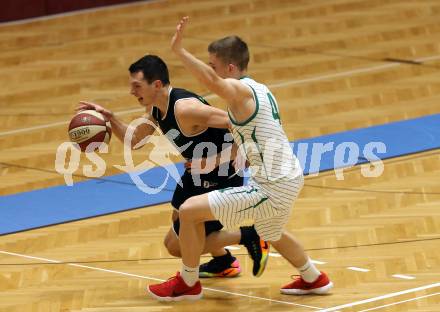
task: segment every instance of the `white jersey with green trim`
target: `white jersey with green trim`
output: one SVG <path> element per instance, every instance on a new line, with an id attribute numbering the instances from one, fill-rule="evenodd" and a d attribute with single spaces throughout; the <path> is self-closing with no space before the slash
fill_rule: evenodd
<path id="1" fill-rule="evenodd" d="M 298 160 L 293 153 L 286 135 L 282 127 L 279 112 L 278 105 L 275 98 L 266 85 L 259 83 L 248 77 L 244 77 L 239 80 L 245 85 L 249 86 L 252 91 L 256 105 L 255 112 L 245 121 L 241 122 L 237 122 L 231 112 L 228 113 L 231 120 L 234 139 L 237 145 L 239 145 L 241 153 L 246 155 L 247 160 L 249 161 L 252 178 L 258 183 L 278 182 L 292 180 L 302 175 L 302 170 Z"/>

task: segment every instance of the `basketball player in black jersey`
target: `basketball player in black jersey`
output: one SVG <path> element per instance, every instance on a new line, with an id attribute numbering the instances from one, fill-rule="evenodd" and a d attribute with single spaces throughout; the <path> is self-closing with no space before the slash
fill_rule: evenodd
<path id="1" fill-rule="evenodd" d="M 184 89 L 173 88 L 170 84 L 167 66 L 158 56 L 146 55 L 134 63 L 129 67 L 131 94 L 136 97 L 139 103 L 146 108 L 146 113 L 142 116 L 149 121 L 138 126 L 134 131 L 131 143 L 132 149 L 144 138 L 154 133 L 155 129 L 154 125 L 158 126 L 167 137 L 176 147 L 189 164 L 193 162 L 195 156 L 205 161 L 210 157 L 216 161 L 215 169 L 208 173 L 199 175 L 195 182 L 189 169 L 185 170 L 181 178 L 181 185 L 177 185 L 171 203 L 174 208 L 173 215 L 173 226 L 165 237 L 164 244 L 172 256 L 180 257 L 180 248 L 178 238 L 180 223 L 178 217 L 178 210 L 185 200 L 191 197 L 219 189 L 243 185 L 243 177 L 236 174 L 232 159 L 228 159 L 226 164 L 220 164 L 220 153 L 225 142 L 229 147 L 232 141 L 232 137 L 227 129 L 229 125 L 229 119 L 226 112 L 211 106 L 200 96 Z M 241 271 L 238 260 L 224 247 L 239 242 L 246 246 L 254 262 L 254 271 L 259 269 L 261 259 L 260 240 L 253 227 L 242 227 L 238 232 L 230 232 L 220 231 L 223 227 L 219 221 L 210 221 L 205 223 L 206 242 L 204 252 L 210 252 L 214 258 L 207 263 L 200 265 L 199 273 L 201 277 L 230 277 L 237 276 Z M 111 112 L 98 104 L 88 102 L 81 102 L 77 110 L 93 109 L 103 114 L 111 123 L 113 132 L 123 143 L 128 127 Z M 208 154 L 194 155 L 203 150 L 200 144 L 215 146 L 215 151 Z"/>

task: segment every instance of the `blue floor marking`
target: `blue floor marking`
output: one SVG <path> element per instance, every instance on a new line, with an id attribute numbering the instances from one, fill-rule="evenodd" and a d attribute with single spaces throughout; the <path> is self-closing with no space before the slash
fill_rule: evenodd
<path id="1" fill-rule="evenodd" d="M 4 235 L 31 229 L 78 220 L 103 215 L 169 202 L 176 183 L 170 176 L 164 190 L 156 194 L 148 195 L 139 190 L 132 181 L 128 174 L 120 174 L 106 177 L 102 180 L 90 180 L 76 183 L 71 187 L 64 185 L 0 197 L 0 235 Z M 435 114 L 414 119 L 390 123 L 383 125 L 341 132 L 309 139 L 299 140 L 292 144 L 294 151 L 298 156 L 306 174 L 320 172 L 340 167 L 368 162 L 372 158 L 363 153 L 366 145 L 371 142 L 383 142 L 387 152 L 382 153 L 374 149 L 372 154 L 384 159 L 396 157 L 440 148 L 440 114 Z M 145 183 L 153 187 L 159 185 L 164 181 L 167 172 L 164 168 L 156 167 L 145 173 L 141 178 Z M 329 151 L 321 155 L 316 152 L 322 144 L 327 144 Z M 177 164 L 179 172 L 183 172 L 183 164 Z M 338 153 L 346 157 L 337 157 L 335 163 L 335 157 Z M 315 145 L 315 154 L 311 152 Z M 356 145 L 360 150 L 356 154 Z"/>

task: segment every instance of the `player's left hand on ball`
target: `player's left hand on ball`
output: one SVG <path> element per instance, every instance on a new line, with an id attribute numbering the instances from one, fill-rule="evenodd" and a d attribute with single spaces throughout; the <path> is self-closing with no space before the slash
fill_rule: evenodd
<path id="1" fill-rule="evenodd" d="M 113 117 L 113 112 L 105 108 L 98 104 L 90 102 L 85 101 L 81 101 L 80 100 L 79 105 L 76 109 L 77 113 L 78 112 L 85 110 L 94 110 L 103 114 L 106 119 L 109 120 Z"/>

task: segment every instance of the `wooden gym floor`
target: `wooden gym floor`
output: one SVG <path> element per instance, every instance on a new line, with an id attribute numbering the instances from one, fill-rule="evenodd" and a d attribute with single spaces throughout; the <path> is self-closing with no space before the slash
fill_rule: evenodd
<path id="1" fill-rule="evenodd" d="M 4 195 L 63 184 L 63 178 L 54 172 L 55 149 L 67 139 L 66 128 L 77 102 L 84 99 L 104 104 L 128 121 L 139 115 L 142 110 L 129 94 L 127 67 L 142 55 L 152 53 L 162 56 L 169 65 L 172 85 L 207 93 L 183 68 L 169 50 L 169 41 L 180 16 L 189 15 L 192 20 L 187 32 L 186 47 L 206 61 L 206 46 L 211 40 L 230 34 L 239 34 L 249 43 L 251 51 L 250 75 L 268 84 L 278 98 L 285 129 L 291 140 L 305 138 L 432 114 L 440 112 L 440 2 L 435 0 L 271 0 L 215 1 L 176 0 L 146 2 L 28 22 L 0 26 L 0 194 Z M 145 286 L 157 279 L 166 279 L 180 267 L 180 261 L 168 255 L 161 242 L 169 227 L 171 207 L 167 204 L 0 237 L 0 312 L 47 311 L 117 312 L 128 311 L 245 311 L 401 311 L 440 312 L 440 156 L 438 150 L 386 160 L 384 173 L 379 178 L 364 178 L 359 167 L 344 170 L 344 180 L 337 180 L 333 171 L 308 178 L 287 228 L 301 239 L 319 268 L 329 273 L 336 286 L 330 295 L 298 297 L 280 295 L 279 288 L 295 273 L 285 261 L 274 254 L 264 275 L 258 279 L 252 277 L 249 260 L 243 248 L 235 251 L 245 270 L 239 279 L 205 281 L 205 299 L 197 303 L 161 304 L 145 296 Z M 111 153 L 103 156 L 107 163 L 107 175 L 121 173 L 111 165 L 123 164 L 122 144 L 113 138 L 110 147 Z M 385 58 L 419 61 L 422 65 L 385 61 Z M 149 148 L 135 152 L 135 161 L 141 162 Z M 209 96 L 210 102 L 222 104 L 217 98 Z M 84 157 L 82 164 L 90 164 Z"/>

